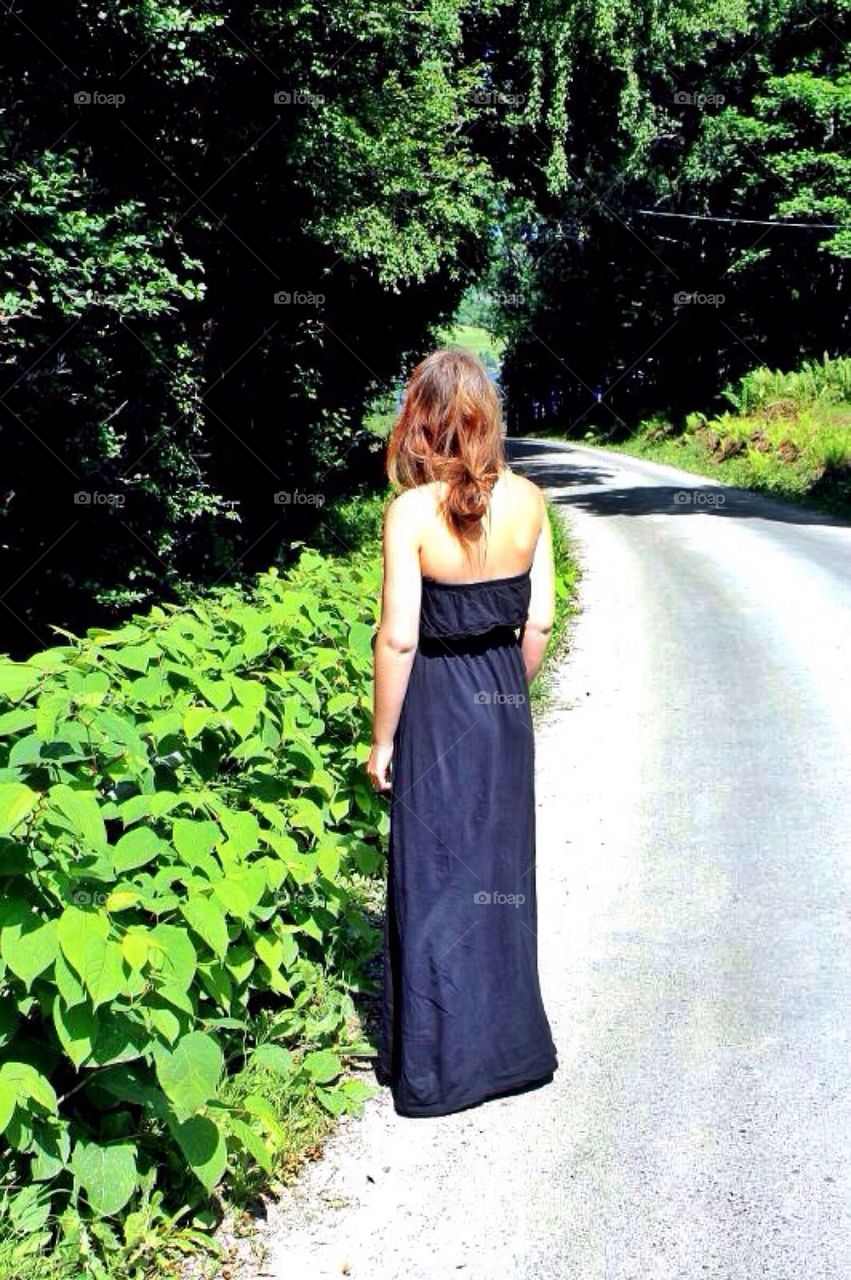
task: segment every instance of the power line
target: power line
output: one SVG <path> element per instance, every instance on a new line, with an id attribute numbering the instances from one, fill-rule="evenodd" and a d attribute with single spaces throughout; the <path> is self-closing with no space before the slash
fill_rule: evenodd
<path id="1" fill-rule="evenodd" d="M 716 222 L 737 223 L 766 226 L 778 228 L 801 228 L 822 230 L 833 229 L 845 229 L 844 224 L 807 223 L 770 221 L 707 215 L 698 215 L 652 210 L 636 210 L 635 212 L 649 216 L 676 218 L 681 218 L 689 220 L 703 220 Z"/>

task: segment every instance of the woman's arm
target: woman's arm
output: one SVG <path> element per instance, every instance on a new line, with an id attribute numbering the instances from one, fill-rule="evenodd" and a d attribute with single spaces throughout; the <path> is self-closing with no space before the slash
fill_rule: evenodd
<path id="1" fill-rule="evenodd" d="M 421 593 L 420 546 L 417 497 L 411 490 L 396 496 L 388 507 L 384 521 L 382 611 L 374 647 L 373 725 L 371 753 L 366 768 L 376 788 L 383 791 L 391 788 L 388 771 L 392 757 L 394 739 L 418 642 Z"/>
<path id="2" fill-rule="evenodd" d="M 531 593 L 529 610 L 522 634 L 521 650 L 525 665 L 527 682 L 531 685 L 542 664 L 553 626 L 555 611 L 555 575 L 550 524 L 545 499 L 541 494 L 542 514 L 542 523 L 534 554 L 530 577 Z"/>

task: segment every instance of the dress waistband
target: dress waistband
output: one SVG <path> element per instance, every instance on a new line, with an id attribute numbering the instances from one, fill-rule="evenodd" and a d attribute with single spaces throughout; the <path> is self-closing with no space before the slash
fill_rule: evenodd
<path id="1" fill-rule="evenodd" d="M 483 653 L 492 648 L 520 644 L 516 627 L 509 625 L 500 625 L 480 633 L 456 635 L 449 634 L 440 636 L 420 635 L 418 646 L 419 652 L 429 656 L 449 656 L 457 654 L 470 654 Z"/>

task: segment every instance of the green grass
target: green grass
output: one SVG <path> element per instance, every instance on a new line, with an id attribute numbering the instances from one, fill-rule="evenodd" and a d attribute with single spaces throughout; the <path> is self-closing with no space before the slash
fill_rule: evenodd
<path id="1" fill-rule="evenodd" d="M 746 415 L 725 414 L 711 421 L 692 423 L 683 431 L 658 437 L 659 422 L 641 424 L 638 431 L 625 442 L 606 442 L 609 448 L 717 478 L 725 483 L 818 510 L 841 515 L 851 515 L 851 405 L 848 410 L 803 410 L 794 416 L 775 420 L 758 410 Z"/>
<path id="2" fill-rule="evenodd" d="M 556 611 L 553 629 L 544 662 L 531 690 L 531 703 L 533 710 L 540 712 L 552 704 L 552 687 L 555 670 L 565 656 L 569 644 L 571 620 L 578 611 L 577 590 L 580 571 L 573 544 L 565 524 L 557 513 L 552 503 L 548 501 L 547 510 L 552 536 L 556 583 Z"/>
<path id="3" fill-rule="evenodd" d="M 714 417 L 692 412 L 679 422 L 659 413 L 640 422 L 634 433 L 625 440 L 613 439 L 609 433 L 592 428 L 582 436 L 585 441 L 628 454 L 671 465 L 814 510 L 845 516 L 851 515 L 851 359 L 806 362 L 799 370 L 787 372 L 758 369 L 744 376 L 735 387 L 725 387 L 723 394 L 733 408 Z"/>
<path id="4" fill-rule="evenodd" d="M 497 370 L 500 365 L 505 345 L 504 340 L 496 338 L 483 328 L 466 324 L 457 324 L 438 331 L 437 336 L 439 342 L 445 345 L 453 345 L 465 348 L 480 356 L 488 367 Z"/>

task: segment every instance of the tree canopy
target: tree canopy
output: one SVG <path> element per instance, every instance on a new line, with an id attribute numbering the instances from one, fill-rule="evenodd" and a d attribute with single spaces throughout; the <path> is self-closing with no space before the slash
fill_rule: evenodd
<path id="1" fill-rule="evenodd" d="M 709 402 L 728 379 L 762 361 L 791 364 L 803 355 L 842 352 L 850 252 L 848 0 L 681 3 L 543 0 L 434 0 L 416 7 L 362 0 L 202 6 L 81 0 L 53 12 L 18 3 L 4 8 L 0 326 L 3 360 L 0 396 L 0 602 L 11 649 L 26 651 L 48 640 L 47 622 L 78 627 L 174 592 L 179 584 L 212 584 L 288 557 L 336 495 L 380 476 L 380 447 L 362 425 L 370 403 L 389 394 L 475 285 L 507 350 L 502 371 L 512 431 L 548 425 L 581 434 L 592 412 L 622 431 L 642 412 Z"/>

